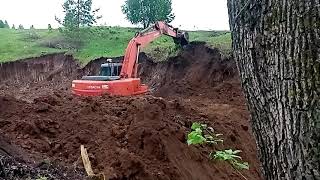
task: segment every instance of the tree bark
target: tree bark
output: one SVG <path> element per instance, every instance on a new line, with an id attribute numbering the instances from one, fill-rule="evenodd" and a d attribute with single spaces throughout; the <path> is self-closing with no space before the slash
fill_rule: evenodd
<path id="1" fill-rule="evenodd" d="M 248 108 L 251 114 L 251 122 L 258 148 L 263 173 L 268 180 L 286 179 L 291 180 L 296 179 L 307 180 L 320 179 L 320 91 L 320 5 L 319 0 L 228 0 L 228 5 L 234 54 L 240 74 L 242 84 L 248 104 Z"/>

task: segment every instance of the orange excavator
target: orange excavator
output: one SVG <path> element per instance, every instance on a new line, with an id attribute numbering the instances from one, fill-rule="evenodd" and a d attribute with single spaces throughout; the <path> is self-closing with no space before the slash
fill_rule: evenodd
<path id="1" fill-rule="evenodd" d="M 76 95 L 83 96 L 98 96 L 106 94 L 111 95 L 127 96 L 143 94 L 148 92 L 148 87 L 144 84 L 142 84 L 140 78 L 138 78 L 138 60 L 140 49 L 144 47 L 151 42 L 163 34 L 172 37 L 175 43 L 184 46 L 188 44 L 188 33 L 181 31 L 176 28 L 174 28 L 161 20 L 150 27 L 136 34 L 136 35 L 129 43 L 126 49 L 124 58 L 122 63 L 115 63 L 111 60 L 101 65 L 100 73 L 99 76 L 85 76 L 80 80 L 76 80 L 72 81 L 72 93 Z"/>

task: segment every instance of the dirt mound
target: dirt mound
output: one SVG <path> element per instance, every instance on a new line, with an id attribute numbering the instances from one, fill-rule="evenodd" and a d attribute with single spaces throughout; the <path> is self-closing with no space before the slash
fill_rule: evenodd
<path id="1" fill-rule="evenodd" d="M 154 90 L 156 95 L 167 96 L 176 95 L 174 94 L 189 96 L 198 93 L 204 92 L 205 88 L 210 89 L 221 84 L 221 82 L 237 78 L 237 71 L 234 60 L 230 58 L 223 57 L 218 49 L 211 49 L 201 42 L 194 42 L 190 44 L 176 56 L 170 58 L 166 61 L 155 63 L 149 59 L 144 59 L 143 69 L 141 71 L 141 76 Z"/>
<path id="2" fill-rule="evenodd" d="M 88 148 L 94 167 L 108 175 L 113 179 L 221 179 L 232 177 L 238 179 L 238 175 L 227 165 L 218 166 L 208 161 L 208 151 L 204 148 L 187 147 L 185 136 L 192 122 L 197 121 L 206 122 L 213 125 L 213 121 L 205 117 L 189 105 L 176 101 L 167 101 L 163 99 L 150 96 L 126 98 L 109 97 L 97 98 L 77 98 L 67 95 L 63 97 L 49 96 L 36 99 L 34 103 L 28 103 L 5 97 L 0 97 L 0 115 L 1 119 L 0 123 L 5 124 L 1 129 L 3 133 L 11 137 L 16 137 L 15 142 L 32 153 L 38 153 L 71 163 L 76 162 L 79 158 L 79 148 L 82 143 Z M 254 168 L 244 174 L 251 179 L 259 179 L 259 175 Z M 254 147 L 246 147 L 243 152 L 250 154 Z M 255 166 L 255 161 L 244 155 L 245 159 Z M 230 146 L 230 142 L 227 140 L 224 146 Z M 243 133 L 239 133 L 232 135 L 237 137 Z M 249 132 L 244 132 L 245 136 L 249 136 Z M 228 132 L 221 132 L 228 135 Z"/>
<path id="3" fill-rule="evenodd" d="M 144 55 L 140 54 L 141 67 L 140 72 L 143 81 L 152 88 L 153 94 L 164 98 L 149 96 L 123 97 L 109 97 L 109 96 L 89 98 L 74 97 L 70 93 L 71 80 L 86 75 L 97 75 L 101 63 L 107 62 L 105 57 L 93 61 L 83 68 L 70 57 L 59 54 L 30 60 L 2 64 L 0 84 L 0 132 L 8 137 L 15 143 L 35 157 L 49 158 L 70 164 L 79 164 L 80 150 L 81 143 L 88 149 L 89 155 L 95 170 L 104 173 L 112 179 L 179 179 L 183 180 L 192 179 L 241 179 L 240 175 L 227 164 L 208 160 L 208 155 L 211 150 L 205 147 L 187 146 L 185 138 L 192 123 L 197 121 L 206 123 L 214 127 L 218 133 L 224 134 L 224 144 L 215 147 L 219 149 L 229 148 L 241 149 L 244 160 L 249 162 L 251 170 L 242 172 L 249 179 L 261 179 L 254 140 L 251 134 L 248 122 L 249 115 L 246 109 L 234 62 L 230 59 L 222 57 L 218 50 L 209 48 L 201 43 L 193 43 L 174 57 L 165 62 L 156 63 Z M 114 61 L 122 61 L 120 56 Z"/>

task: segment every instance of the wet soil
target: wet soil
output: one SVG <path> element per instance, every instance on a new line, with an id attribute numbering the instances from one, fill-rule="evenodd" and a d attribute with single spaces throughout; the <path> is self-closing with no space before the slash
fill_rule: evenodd
<path id="1" fill-rule="evenodd" d="M 143 54 L 140 55 L 141 68 L 139 72 L 143 81 L 150 86 L 152 91 L 150 95 L 130 97 L 77 97 L 70 94 L 70 85 L 72 80 L 88 74 L 97 74 L 100 64 L 106 61 L 106 57 L 90 62 L 86 67 L 81 67 L 69 56 L 58 54 L 45 56 L 38 58 L 2 64 L 0 68 L 0 132 L 35 161 L 46 159 L 71 167 L 83 167 L 79 162 L 80 154 L 80 144 L 87 148 L 95 173 L 102 172 L 110 179 L 153 179 L 203 180 L 216 179 L 244 179 L 231 166 L 223 162 L 209 160 L 208 156 L 211 151 L 229 148 L 242 150 L 241 157 L 250 164 L 250 170 L 241 172 L 248 179 L 262 179 L 260 175 L 255 142 L 252 135 L 249 123 L 249 118 L 234 62 L 229 58 L 222 57 L 218 50 L 209 48 L 202 43 L 192 43 L 175 57 L 168 59 L 168 61 L 156 63 Z M 224 143 L 213 147 L 201 146 L 187 146 L 186 141 L 186 135 L 190 130 L 192 122 L 203 122 L 213 127 L 217 133 L 223 134 Z M 81 172 L 77 174 L 71 173 L 74 179 L 82 179 Z M 8 148 L 2 148 L 6 151 L 15 151 Z M 69 170 L 61 168 L 61 172 Z"/>

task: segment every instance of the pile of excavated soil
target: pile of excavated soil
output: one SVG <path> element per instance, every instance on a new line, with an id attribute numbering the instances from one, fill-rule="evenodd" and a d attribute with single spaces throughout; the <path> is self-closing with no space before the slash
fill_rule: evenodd
<path id="1" fill-rule="evenodd" d="M 195 121 L 205 122 L 214 127 L 216 131 L 225 135 L 225 143 L 221 147 L 229 148 L 236 147 L 242 149 L 244 159 L 250 163 L 252 167 L 250 171 L 244 173 L 250 180 L 259 178 L 255 156 L 251 155 L 255 153 L 254 146 L 248 145 L 247 141 L 250 137 L 247 124 L 242 122 L 243 118 L 239 117 L 237 123 L 243 128 L 235 129 L 229 120 L 216 117 L 207 117 L 189 105 L 178 101 L 169 101 L 151 96 L 127 98 L 114 98 L 110 97 L 94 98 L 80 98 L 69 96 L 62 96 L 58 94 L 54 96 L 46 96 L 35 99 L 35 103 L 28 103 L 8 97 L 0 97 L 0 121 L 2 125 L 1 132 L 12 138 L 14 142 L 33 154 L 38 154 L 54 158 L 71 164 L 78 161 L 80 154 L 79 148 L 81 144 L 88 148 L 94 168 L 106 174 L 112 179 L 224 179 L 238 179 L 239 177 L 233 169 L 224 164 L 208 161 L 208 155 L 210 151 L 206 148 L 189 147 L 186 143 L 185 135 L 190 129 L 191 123 Z M 242 145 L 235 145 L 243 140 Z M 214 123 L 225 120 L 227 122 Z"/>
<path id="2" fill-rule="evenodd" d="M 156 63 L 147 58 L 143 58 L 143 65 L 140 75 L 151 87 L 154 91 L 156 95 L 165 96 L 172 96 L 177 95 L 188 96 L 203 93 L 210 94 L 211 88 L 221 85 L 226 81 L 230 82 L 230 81 L 235 79 L 238 83 L 237 70 L 234 61 L 229 57 L 222 57 L 218 49 L 211 49 L 201 42 L 193 42 L 192 44 L 186 47 L 184 51 L 180 52 L 178 56 L 172 57 L 165 61 Z"/>
<path id="3" fill-rule="evenodd" d="M 87 74 L 96 74 L 99 66 L 105 59 L 100 59 L 89 63 L 86 67 L 82 68 L 69 57 L 58 54 L 35 59 L 2 65 L 0 84 L 0 133 L 10 138 L 12 142 L 18 145 L 35 158 L 48 158 L 72 165 L 81 166 L 80 158 L 80 145 L 84 145 L 87 149 L 95 171 L 103 173 L 111 179 L 179 179 L 184 180 L 199 179 L 203 180 L 216 179 L 243 179 L 229 164 L 209 160 L 208 156 L 211 151 L 229 148 L 242 150 L 241 157 L 250 164 L 250 170 L 241 173 L 249 179 L 261 179 L 254 140 L 250 131 L 249 118 L 233 61 L 222 57 L 217 50 L 211 49 L 202 44 L 192 44 L 177 56 L 170 59 L 166 62 L 155 63 L 142 54 L 140 74 L 142 78 L 153 90 L 153 94 L 159 97 L 149 95 L 130 97 L 75 97 L 70 94 L 69 87 L 71 80 Z M 213 127 L 217 133 L 223 134 L 224 143 L 213 147 L 199 146 L 187 146 L 186 141 L 186 135 L 190 130 L 191 122 L 204 122 Z"/>

